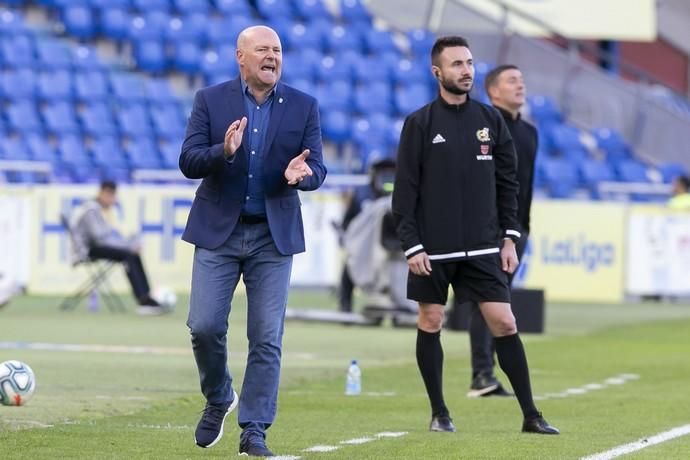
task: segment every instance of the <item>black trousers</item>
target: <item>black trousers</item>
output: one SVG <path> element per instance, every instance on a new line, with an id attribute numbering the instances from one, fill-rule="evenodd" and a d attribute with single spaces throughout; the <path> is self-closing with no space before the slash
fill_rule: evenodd
<path id="1" fill-rule="evenodd" d="M 150 293 L 150 289 L 146 274 L 139 254 L 131 250 L 106 246 L 95 246 L 89 249 L 89 256 L 93 259 L 98 259 L 115 261 L 123 263 L 135 298 L 140 302 L 147 299 Z"/>
<path id="2" fill-rule="evenodd" d="M 475 377 L 480 373 L 493 373 L 493 369 L 495 365 L 494 354 L 494 344 L 493 337 L 477 304 L 471 308 L 468 327 L 471 349 L 472 376 Z M 518 256 L 518 260 L 521 260 L 526 248 L 528 235 L 526 234 L 516 243 L 516 251 Z M 509 276 L 509 284 L 512 284 L 514 273 Z"/>

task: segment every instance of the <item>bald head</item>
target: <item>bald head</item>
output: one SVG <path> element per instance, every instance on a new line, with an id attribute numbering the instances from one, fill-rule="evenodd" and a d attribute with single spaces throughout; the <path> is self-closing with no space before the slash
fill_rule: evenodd
<path id="1" fill-rule="evenodd" d="M 254 94 L 267 93 L 275 86 L 281 76 L 282 66 L 282 49 L 280 40 L 276 32 L 271 28 L 259 25 L 246 28 L 239 35 L 237 40 L 236 55 L 242 77 Z"/>
<path id="2" fill-rule="evenodd" d="M 253 43 L 262 39 L 273 39 L 279 43 L 280 43 L 280 39 L 275 31 L 269 27 L 261 25 L 246 27 L 238 36 L 237 41 L 236 48 L 245 50 L 249 47 L 253 46 Z"/>

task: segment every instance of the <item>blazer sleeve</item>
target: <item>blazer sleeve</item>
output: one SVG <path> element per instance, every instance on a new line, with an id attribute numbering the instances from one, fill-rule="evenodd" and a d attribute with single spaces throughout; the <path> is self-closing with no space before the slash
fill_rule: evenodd
<path id="1" fill-rule="evenodd" d="M 423 146 L 423 135 L 420 125 L 409 116 L 405 121 L 401 134 L 398 152 L 396 174 L 392 199 L 392 210 L 397 231 L 406 257 L 409 258 L 425 250 L 421 242 L 416 218 L 419 193 L 421 165 L 421 157 Z"/>
<path id="2" fill-rule="evenodd" d="M 305 129 L 301 150 L 310 149 L 310 154 L 306 161 L 314 175 L 305 177 L 304 180 L 294 186 L 299 190 L 306 191 L 310 191 L 318 189 L 324 181 L 327 174 L 327 169 L 323 161 L 322 149 L 323 151 L 318 104 L 316 99 L 312 99 L 312 103 L 310 109 Z"/>
<path id="3" fill-rule="evenodd" d="M 198 91 L 195 96 L 192 110 L 188 123 L 179 161 L 180 170 L 187 178 L 194 179 L 204 178 L 223 168 L 226 163 L 223 143 L 211 145 L 210 126 L 210 118 L 207 105 L 203 91 Z"/>
<path id="4" fill-rule="evenodd" d="M 505 122 L 500 114 L 496 112 L 498 125 L 497 129 L 498 137 L 494 151 L 495 163 L 496 197 L 499 223 L 503 233 L 503 237 L 516 241 L 520 239 L 521 235 L 517 218 L 519 185 L 517 179 L 517 157 L 513 141 Z"/>

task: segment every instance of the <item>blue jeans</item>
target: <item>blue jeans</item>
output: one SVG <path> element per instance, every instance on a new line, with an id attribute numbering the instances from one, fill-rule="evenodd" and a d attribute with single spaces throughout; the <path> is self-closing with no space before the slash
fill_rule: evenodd
<path id="1" fill-rule="evenodd" d="M 232 234 L 222 246 L 213 250 L 195 247 L 190 308 L 187 324 L 190 329 L 193 349 L 200 376 L 201 389 L 209 404 L 216 405 L 228 404 L 232 398 L 232 377 L 228 369 L 227 342 L 228 322 L 233 294 L 241 275 L 246 286 L 248 306 L 247 316 L 248 358 L 239 404 L 238 423 L 246 431 L 255 431 L 262 433 L 273 423 L 276 413 L 284 319 L 293 257 L 279 254 L 274 243 L 267 223 L 247 225 L 238 223 Z"/>

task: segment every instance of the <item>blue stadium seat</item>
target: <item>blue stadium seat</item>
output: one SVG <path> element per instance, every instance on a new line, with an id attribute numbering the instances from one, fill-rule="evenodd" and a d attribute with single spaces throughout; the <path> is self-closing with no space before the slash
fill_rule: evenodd
<path id="1" fill-rule="evenodd" d="M 424 84 L 429 87 L 430 74 L 429 65 L 424 66 L 406 58 L 400 58 L 391 66 L 393 82 L 400 85 L 406 85 L 416 83 Z"/>
<path id="2" fill-rule="evenodd" d="M 66 32 L 74 37 L 81 39 L 88 40 L 92 38 L 96 35 L 97 29 L 91 8 L 86 5 L 71 5 L 63 8 L 61 16 Z"/>
<path id="3" fill-rule="evenodd" d="M 73 95 L 73 85 L 71 72 L 64 70 L 49 72 L 43 72 L 38 76 L 37 93 L 39 98 L 45 101 L 67 101 L 72 99 Z"/>
<path id="4" fill-rule="evenodd" d="M 312 96 L 316 94 L 316 86 L 312 80 L 299 78 L 297 79 L 282 79 L 285 83 L 303 92 Z"/>
<path id="5" fill-rule="evenodd" d="M 84 146 L 84 141 L 82 137 L 75 135 L 66 135 L 58 138 L 58 150 L 62 163 L 69 165 L 79 165 L 92 166 L 91 160 Z"/>
<path id="6" fill-rule="evenodd" d="M 589 159 L 580 163 L 580 179 L 582 184 L 589 190 L 591 199 L 599 199 L 598 184 L 605 181 L 614 181 L 615 179 L 614 173 L 610 165 L 604 161 Z"/>
<path id="7" fill-rule="evenodd" d="M 101 11 L 100 17 L 99 28 L 101 34 L 106 37 L 117 42 L 120 42 L 126 39 L 129 35 L 129 31 L 132 20 L 131 14 L 125 8 L 109 7 Z"/>
<path id="8" fill-rule="evenodd" d="M 354 77 L 357 82 L 362 85 L 367 85 L 376 82 L 380 82 L 389 84 L 391 80 L 391 69 L 387 63 L 376 56 L 370 56 L 366 57 L 362 56 L 355 64 L 354 69 Z"/>
<path id="9" fill-rule="evenodd" d="M 5 110 L 9 129 L 15 132 L 22 133 L 43 132 L 43 127 L 39 115 L 34 104 L 26 100 L 11 103 Z"/>
<path id="10" fill-rule="evenodd" d="M 146 80 L 146 89 L 148 101 L 152 104 L 164 104 L 177 102 L 177 97 L 173 94 L 171 86 L 167 79 L 163 78 L 151 78 Z"/>
<path id="11" fill-rule="evenodd" d="M 87 72 L 79 72 L 74 74 L 74 84 L 75 96 L 77 100 L 85 102 L 91 102 L 102 101 L 110 97 L 108 82 L 103 73 L 99 71 L 89 71 Z"/>
<path id="12" fill-rule="evenodd" d="M 427 58 L 430 54 L 431 50 L 436 39 L 435 35 L 427 29 L 421 29 L 413 29 L 407 32 L 407 36 L 410 47 L 410 51 L 414 56 Z"/>
<path id="13" fill-rule="evenodd" d="M 248 16 L 234 16 L 224 19 L 213 18 L 209 21 L 207 33 L 209 43 L 213 46 L 217 47 L 229 45 L 235 46 L 239 33 L 247 27 L 258 24 L 255 20 Z"/>
<path id="14" fill-rule="evenodd" d="M 174 6 L 175 8 L 180 14 L 185 15 L 194 13 L 207 14 L 209 13 L 211 7 L 208 0 L 173 0 Z"/>
<path id="15" fill-rule="evenodd" d="M 283 54 L 283 66 L 282 75 L 287 80 L 306 79 L 312 81 L 315 79 L 315 64 L 323 58 L 319 53 L 312 50 L 305 50 L 305 53 L 298 52 L 288 52 Z"/>
<path id="16" fill-rule="evenodd" d="M 251 16 L 252 12 L 251 8 L 246 0 L 214 0 L 215 8 L 216 10 L 225 16 Z"/>
<path id="17" fill-rule="evenodd" d="M 166 50 L 163 41 L 144 39 L 138 42 L 137 42 L 134 48 L 134 57 L 138 68 L 142 70 L 156 74 L 159 74 L 165 71 L 168 67 L 168 60 L 166 54 Z"/>
<path id="18" fill-rule="evenodd" d="M 207 41 L 207 34 L 209 19 L 207 15 L 196 13 L 179 18 L 177 17 L 171 19 L 166 30 L 165 38 L 169 42 L 175 43 L 181 41 L 189 42 L 194 41 L 197 46 L 204 46 Z"/>
<path id="19" fill-rule="evenodd" d="M 129 166 L 128 161 L 121 147 L 120 140 L 117 136 L 102 135 L 94 138 L 90 146 L 90 151 L 95 165 L 106 168 L 127 169 Z"/>
<path id="20" fill-rule="evenodd" d="M 118 129 L 111 112 L 110 108 L 104 102 L 97 102 L 85 105 L 78 115 L 82 124 L 84 132 L 92 136 L 109 135 L 114 135 L 118 133 Z"/>
<path id="21" fill-rule="evenodd" d="M 389 31 L 372 28 L 365 34 L 364 38 L 365 50 L 370 54 L 380 54 L 391 51 L 395 52 L 399 52 L 399 50 L 394 42 L 393 37 Z"/>
<path id="22" fill-rule="evenodd" d="M 390 126 L 388 134 L 388 144 L 392 146 L 397 150 L 398 144 L 399 144 L 400 136 L 404 122 L 404 118 L 396 118 Z"/>
<path id="23" fill-rule="evenodd" d="M 37 57 L 41 67 L 48 70 L 59 69 L 67 69 L 71 68 L 73 60 L 73 56 L 69 46 L 65 43 L 54 39 L 44 39 L 36 41 L 36 49 Z"/>
<path id="24" fill-rule="evenodd" d="M 648 174 L 648 167 L 644 164 L 635 160 L 624 160 L 616 164 L 616 170 L 619 180 L 626 182 L 650 182 Z"/>
<path id="25" fill-rule="evenodd" d="M 306 50 L 316 50 L 320 53 L 324 53 L 324 38 L 321 30 L 317 27 L 311 27 L 309 24 L 295 23 L 288 28 L 287 33 L 282 35 L 288 43 L 288 49 L 293 51 L 296 53 L 300 53 Z"/>
<path id="26" fill-rule="evenodd" d="M 118 8 L 128 10 L 132 5 L 131 0 L 89 0 L 90 5 L 95 8 L 101 11 L 107 8 Z"/>
<path id="27" fill-rule="evenodd" d="M 570 125 L 564 124 L 560 124 L 558 125 L 553 125 L 550 129 L 548 134 L 550 139 L 551 148 L 557 152 L 562 154 L 563 152 L 574 149 L 578 149 L 585 148 L 581 141 L 581 135 L 580 130 Z"/>
<path id="28" fill-rule="evenodd" d="M 95 49 L 89 46 L 80 45 L 76 46 L 70 47 L 70 51 L 72 55 L 72 65 L 75 71 L 99 70 L 104 68 L 104 64 L 96 52 Z"/>
<path id="29" fill-rule="evenodd" d="M 149 114 L 152 121 L 154 130 L 158 139 L 164 139 L 168 140 L 177 138 L 185 131 L 186 125 L 185 120 L 180 115 L 181 112 L 178 104 L 169 104 L 171 105 L 157 106 L 149 108 Z"/>
<path id="30" fill-rule="evenodd" d="M 121 108 L 116 115 L 116 118 L 120 127 L 121 133 L 127 136 L 132 137 L 150 136 L 153 134 L 147 109 L 141 104 L 131 105 Z"/>
<path id="31" fill-rule="evenodd" d="M 534 96 L 528 98 L 529 113 L 532 119 L 539 124 L 546 122 L 563 122 L 563 117 L 555 102 L 550 98 L 543 96 Z"/>
<path id="32" fill-rule="evenodd" d="M 364 4 L 361 0 L 340 0 L 340 15 L 343 20 L 349 23 L 371 23 L 371 15 Z"/>
<path id="33" fill-rule="evenodd" d="M 337 80 L 341 80 L 354 81 L 354 69 L 357 62 L 361 59 L 359 53 L 352 51 L 325 56 L 316 64 L 316 75 L 318 79 L 323 82 L 327 82 Z"/>
<path id="34" fill-rule="evenodd" d="M 433 99 L 433 95 L 430 90 L 428 85 L 424 83 L 414 83 L 412 84 L 399 87 L 395 90 L 394 96 L 395 106 L 399 115 L 406 116 L 428 103 Z"/>
<path id="35" fill-rule="evenodd" d="M 593 129 L 592 132 L 597 142 L 597 146 L 606 153 L 606 159 L 611 163 L 616 163 L 628 160 L 632 158 L 632 153 L 628 145 L 620 134 L 616 131 L 612 129 L 603 127 Z"/>
<path id="36" fill-rule="evenodd" d="M 171 8 L 170 0 L 132 0 L 133 7 L 142 13 L 154 11 L 165 12 L 169 12 Z"/>
<path id="37" fill-rule="evenodd" d="M 0 158 L 5 160 L 26 161 L 31 159 L 29 150 L 23 138 L 24 137 L 13 137 L 0 139 L 0 143 L 3 147 L 0 151 Z"/>
<path id="38" fill-rule="evenodd" d="M 354 93 L 352 84 L 347 80 L 335 80 L 328 81 L 318 86 L 316 92 L 315 96 L 319 102 L 321 111 L 327 113 L 333 111 L 338 111 L 348 113 L 353 111 L 353 95 Z"/>
<path id="39" fill-rule="evenodd" d="M 326 139 L 339 144 L 343 144 L 351 139 L 352 121 L 349 112 L 337 110 L 326 110 L 321 120 L 323 133 Z"/>
<path id="40" fill-rule="evenodd" d="M 201 48 L 193 41 L 185 42 L 178 42 L 174 45 L 173 49 L 172 68 L 180 72 L 192 75 L 196 75 L 201 67 L 201 62 L 203 55 Z"/>
<path id="41" fill-rule="evenodd" d="M 578 182 L 577 168 L 567 161 L 563 159 L 545 159 L 542 164 L 545 183 L 551 198 L 568 198 L 575 192 Z"/>
<path id="42" fill-rule="evenodd" d="M 357 87 L 355 91 L 355 110 L 361 114 L 380 113 L 390 114 L 392 109 L 392 97 L 390 87 L 387 83 L 377 82 L 373 82 L 366 85 Z"/>
<path id="43" fill-rule="evenodd" d="M 54 163 L 58 160 L 58 155 L 56 149 L 48 140 L 45 136 L 37 134 L 30 134 L 26 136 L 26 145 L 32 160 L 37 161 L 42 161 Z"/>
<path id="44" fill-rule="evenodd" d="M 303 21 L 309 22 L 322 19 L 332 21 L 333 17 L 330 11 L 325 6 L 322 0 L 294 0 L 294 7 L 297 14 Z"/>
<path id="45" fill-rule="evenodd" d="M 3 98 L 11 101 L 31 99 L 36 96 L 36 75 L 34 71 L 25 68 L 4 72 L 1 76 L 1 82 Z"/>
<path id="46" fill-rule="evenodd" d="M 14 67 L 18 68 L 25 67 L 32 67 L 35 62 L 34 43 L 32 39 L 25 35 L 18 35 L 14 36 L 8 36 L 2 37 L 2 42 L 1 46 L 2 54 L 2 61 L 6 67 Z"/>
<path id="47" fill-rule="evenodd" d="M 369 145 L 383 146 L 387 146 L 387 142 L 389 138 L 388 134 L 392 121 L 388 115 L 381 113 L 373 113 L 373 114 L 353 120 L 352 131 L 352 139 L 360 151 Z"/>
<path id="48" fill-rule="evenodd" d="M 118 101 L 122 102 L 131 103 L 143 102 L 147 99 L 146 88 L 142 79 L 138 75 L 121 72 L 123 73 L 115 73 L 111 74 L 110 79 L 113 94 Z"/>
<path id="49" fill-rule="evenodd" d="M 235 56 L 235 48 L 231 45 L 226 45 L 215 51 L 209 51 L 204 54 L 201 63 L 201 72 L 205 79 L 207 84 L 213 84 L 217 82 L 237 77 L 239 73 L 239 68 Z"/>
<path id="50" fill-rule="evenodd" d="M 337 25 L 332 28 L 329 34 L 325 36 L 325 39 L 328 51 L 334 56 L 346 51 L 361 53 L 363 52 L 363 40 L 361 35 L 356 28 L 351 29 L 341 25 Z"/>
<path id="51" fill-rule="evenodd" d="M 255 0 L 256 7 L 260 15 L 270 21 L 277 19 L 293 19 L 295 16 L 295 12 L 292 5 L 292 2 L 281 0 Z"/>
<path id="52" fill-rule="evenodd" d="M 131 140 L 126 144 L 125 149 L 130 165 L 133 169 L 159 169 L 162 167 L 162 163 L 156 143 L 151 139 L 147 137 L 140 137 Z"/>
<path id="53" fill-rule="evenodd" d="M 80 134 L 80 127 L 72 104 L 65 102 L 57 102 L 46 106 L 42 110 L 44 121 L 44 126 L 48 132 L 56 135 L 71 134 Z"/>
<path id="54" fill-rule="evenodd" d="M 674 178 L 681 176 L 687 176 L 688 172 L 687 168 L 683 165 L 679 163 L 669 162 L 671 163 L 663 163 L 657 166 L 658 171 L 661 173 L 664 183 L 671 183 Z"/>
<path id="55" fill-rule="evenodd" d="M 27 27 L 24 22 L 22 14 L 15 10 L 15 11 L 11 10 L 3 10 L 2 14 L 0 14 L 0 34 L 9 36 L 23 34 L 27 32 Z"/>
<path id="56" fill-rule="evenodd" d="M 179 159 L 181 148 L 182 141 L 178 139 L 178 142 L 166 142 L 161 145 L 159 149 L 162 157 L 162 166 L 167 169 L 179 169 Z"/>
<path id="57" fill-rule="evenodd" d="M 164 36 L 172 16 L 165 12 L 153 9 L 142 15 L 134 16 L 131 21 L 129 28 L 129 38 L 135 43 L 144 40 L 159 40 Z"/>

